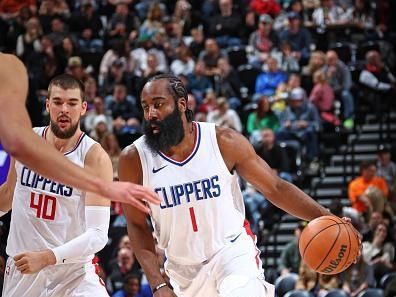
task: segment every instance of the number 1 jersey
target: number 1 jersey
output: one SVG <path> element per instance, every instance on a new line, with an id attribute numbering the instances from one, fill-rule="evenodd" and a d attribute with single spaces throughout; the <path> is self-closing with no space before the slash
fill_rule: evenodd
<path id="1" fill-rule="evenodd" d="M 78 189 L 67 186 L 51 179 L 45 178 L 31 170 L 21 163 L 16 161 L 15 166 L 17 177 L 13 199 L 11 222 L 6 251 L 8 255 L 12 257 L 19 253 L 27 251 L 36 251 L 60 246 L 85 232 L 85 193 Z M 74 148 L 63 155 L 78 166 L 84 167 L 85 156 L 89 150 L 96 142 L 83 133 L 82 133 Z M 34 128 L 35 132 L 45 138 L 49 127 Z M 92 259 L 92 257 L 78 259 L 72 262 L 85 262 Z M 53 166 L 51 163 L 46 166 Z M 61 171 L 62 167 L 57 169 Z"/>
<path id="2" fill-rule="evenodd" d="M 237 175 L 230 173 L 223 159 L 217 142 L 215 124 L 192 122 L 196 131 L 196 136 L 194 148 L 190 155 L 182 162 L 176 161 L 159 152 L 154 154 L 148 147 L 143 136 L 134 142 L 139 154 L 143 171 L 143 185 L 153 189 L 161 198 L 162 202 L 159 206 L 150 204 L 152 221 L 159 247 L 165 250 L 167 258 L 171 261 L 183 265 L 189 265 L 200 264 L 209 260 L 226 245 L 243 232 L 244 206 L 242 195 L 238 183 Z"/>

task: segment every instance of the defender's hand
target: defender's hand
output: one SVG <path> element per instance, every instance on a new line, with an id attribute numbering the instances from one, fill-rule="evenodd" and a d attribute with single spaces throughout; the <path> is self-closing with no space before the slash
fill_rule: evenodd
<path id="1" fill-rule="evenodd" d="M 129 204 L 140 210 L 145 213 L 149 213 L 150 209 L 142 202 L 146 201 L 155 204 L 160 204 L 161 201 L 157 194 L 147 188 L 140 185 L 135 184 L 127 182 L 108 182 L 103 185 L 103 196 L 108 198 L 113 201 L 117 201 L 122 203 Z"/>

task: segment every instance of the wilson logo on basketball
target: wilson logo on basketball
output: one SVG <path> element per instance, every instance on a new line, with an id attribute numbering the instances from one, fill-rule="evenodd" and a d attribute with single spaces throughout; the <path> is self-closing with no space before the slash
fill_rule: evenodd
<path id="1" fill-rule="evenodd" d="M 326 273 L 330 273 L 335 269 L 336 269 L 344 257 L 345 253 L 347 250 L 347 246 L 342 244 L 339 252 L 337 258 L 330 261 L 328 266 L 321 270 L 321 272 Z"/>

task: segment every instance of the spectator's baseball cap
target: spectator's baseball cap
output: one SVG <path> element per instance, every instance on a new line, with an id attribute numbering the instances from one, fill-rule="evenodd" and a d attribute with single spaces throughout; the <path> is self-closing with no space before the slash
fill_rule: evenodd
<path id="1" fill-rule="evenodd" d="M 82 61 L 80 57 L 78 56 L 73 56 L 68 59 L 68 67 L 73 68 L 71 67 L 75 67 L 82 66 Z"/>
<path id="2" fill-rule="evenodd" d="M 107 120 L 105 115 L 101 114 L 99 115 L 98 115 L 94 118 L 93 125 L 95 128 L 98 124 L 102 123 L 107 124 Z"/>
<path id="3" fill-rule="evenodd" d="M 292 90 L 290 94 L 289 99 L 290 100 L 304 100 L 306 98 L 306 94 L 304 89 L 300 87 L 299 87 L 292 89 Z"/>
<path id="4" fill-rule="evenodd" d="M 388 145 L 384 144 L 381 144 L 378 149 L 378 154 L 386 153 L 390 153 L 390 149 L 389 149 Z"/>
<path id="5" fill-rule="evenodd" d="M 300 19 L 300 15 L 296 12 L 292 11 L 287 14 L 288 19 Z"/>
<path id="6" fill-rule="evenodd" d="M 260 14 L 259 21 L 261 23 L 272 23 L 273 21 L 272 17 L 270 15 L 266 14 L 262 14 L 261 16 Z"/>

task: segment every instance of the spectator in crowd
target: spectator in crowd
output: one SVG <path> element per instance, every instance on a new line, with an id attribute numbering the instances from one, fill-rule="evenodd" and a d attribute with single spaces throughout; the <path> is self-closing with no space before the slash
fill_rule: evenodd
<path id="1" fill-rule="evenodd" d="M 312 170 L 316 172 L 319 153 L 318 133 L 320 125 L 320 118 L 317 109 L 307 100 L 305 91 L 301 88 L 296 88 L 291 91 L 290 96 L 288 101 L 289 105 L 281 115 L 280 118 L 280 122 L 281 126 L 277 133 L 277 139 L 280 140 L 288 141 L 292 140 L 300 142 L 306 150 L 307 161 L 311 163 L 310 166 Z"/>
<path id="2" fill-rule="evenodd" d="M 93 127 L 91 131 L 89 132 L 89 136 L 95 140 L 96 141 L 100 143 L 106 134 L 110 132 L 108 128 L 106 116 L 104 114 L 100 114 L 96 116 L 95 116 L 93 120 Z"/>
<path id="3" fill-rule="evenodd" d="M 51 40 L 52 41 L 54 46 L 56 47 L 60 45 L 65 37 L 69 36 L 67 35 L 69 34 L 64 21 L 62 18 L 57 16 L 52 19 L 51 24 L 51 32 L 48 36 Z"/>
<path id="4" fill-rule="evenodd" d="M 385 200 L 388 193 L 388 189 L 386 183 L 384 179 L 376 175 L 376 171 L 377 169 L 375 163 L 371 162 L 362 162 L 360 166 L 360 176 L 354 179 L 349 183 L 348 188 L 348 196 L 352 204 L 352 207 L 356 209 L 360 214 L 368 214 L 369 217 L 372 211 L 377 211 L 382 213 L 384 210 Z"/>
<path id="5" fill-rule="evenodd" d="M 276 174 L 286 181 L 292 182 L 292 177 L 290 173 L 290 167 L 288 155 L 287 156 L 286 151 L 281 148 L 279 144 L 276 143 L 275 135 L 272 129 L 265 128 L 261 132 L 261 141 L 257 147 L 256 145 L 256 151 L 259 156 L 264 160 L 265 160 L 270 167 L 274 172 Z"/>
<path id="6" fill-rule="evenodd" d="M 129 77 L 127 73 L 127 66 L 124 60 L 119 58 L 115 60 L 114 61 L 110 67 L 104 79 L 101 89 L 101 93 L 105 94 L 106 95 L 112 94 L 114 91 L 115 85 L 120 84 L 127 86 L 127 90 L 128 90 L 128 86 L 130 86 L 130 81 Z"/>
<path id="7" fill-rule="evenodd" d="M 63 71 L 67 69 L 69 59 L 74 56 L 78 56 L 79 52 L 77 45 L 76 45 L 71 36 L 67 36 L 65 37 L 64 37 L 60 45 L 56 47 L 55 48 L 55 56 L 59 64 L 59 68 Z"/>
<path id="8" fill-rule="evenodd" d="M 311 55 L 307 66 L 303 67 L 302 72 L 302 74 L 305 79 L 305 85 L 304 85 L 309 91 L 312 87 L 313 85 L 313 75 L 317 70 L 325 71 L 326 63 L 326 56 L 324 52 L 320 51 L 314 51 Z"/>
<path id="9" fill-rule="evenodd" d="M 119 290 L 112 294 L 112 297 L 144 297 L 142 296 L 144 295 L 140 294 L 140 289 L 141 277 L 138 275 L 133 274 L 129 274 L 124 277 L 123 281 L 123 285 L 122 289 Z"/>
<path id="10" fill-rule="evenodd" d="M 130 12 L 127 4 L 123 2 L 117 2 L 115 9 L 115 13 L 110 18 L 106 36 L 109 43 L 116 41 L 128 39 L 130 34 L 136 35 L 136 32 L 140 24 L 138 18 L 134 14 Z"/>
<path id="11" fill-rule="evenodd" d="M 318 282 L 318 273 L 316 272 L 312 269 L 303 261 L 300 262 L 299 273 L 298 271 L 299 276 L 297 281 L 295 285 L 295 289 L 298 290 L 304 290 L 309 292 L 313 295 L 315 296 L 317 292 Z"/>
<path id="12" fill-rule="evenodd" d="M 219 0 L 219 5 L 220 13 L 210 18 L 209 22 L 208 35 L 215 38 L 218 44 L 221 48 L 232 46 L 237 46 L 241 44 L 240 36 L 242 23 L 242 16 L 233 10 L 233 0 Z"/>
<path id="13" fill-rule="evenodd" d="M 220 49 L 216 40 L 212 38 L 208 38 L 205 42 L 205 47 L 204 51 L 202 51 L 199 57 L 199 60 L 203 61 L 205 65 L 205 75 L 209 76 L 213 76 L 217 74 L 219 72 L 217 67 L 218 63 L 218 60 L 225 55 L 221 53 Z"/>
<path id="14" fill-rule="evenodd" d="M 277 32 L 281 32 L 287 28 L 289 24 L 288 15 L 290 12 L 294 12 L 298 14 L 299 14 L 301 19 L 304 20 L 304 12 L 306 13 L 303 8 L 303 5 L 302 0 L 291 0 L 287 5 L 284 1 L 284 7 L 287 6 L 287 8 L 283 9 L 281 13 L 277 16 L 274 22 L 273 27 Z"/>
<path id="15" fill-rule="evenodd" d="M 230 64 L 227 58 L 223 57 L 218 60 L 217 69 L 218 67 L 218 73 L 215 77 L 215 83 L 214 85 L 215 91 L 218 97 L 226 97 L 232 109 L 236 109 L 241 106 L 240 94 L 240 90 L 242 86 L 238 75 L 234 68 Z"/>
<path id="16" fill-rule="evenodd" d="M 70 24 L 70 31 L 78 36 L 78 42 L 82 53 L 91 52 L 101 52 L 104 45 L 100 35 L 102 33 L 103 27 L 100 17 L 97 13 L 93 4 L 93 0 L 84 0 L 80 6 L 80 10 L 73 13 L 69 22 Z"/>
<path id="17" fill-rule="evenodd" d="M 193 72 L 194 71 L 195 63 L 187 46 L 186 45 L 182 45 L 176 49 L 177 58 L 171 63 L 170 68 L 173 74 L 177 76 L 181 74 L 187 76 Z"/>
<path id="18" fill-rule="evenodd" d="M 112 131 L 112 118 L 109 111 L 105 109 L 104 99 L 102 97 L 98 96 L 93 100 L 93 108 L 88 111 L 87 112 L 85 117 L 83 121 L 83 124 L 85 129 L 88 133 L 93 130 L 95 120 L 98 115 L 104 115 L 105 117 L 105 123 L 107 127 L 107 131 Z"/>
<path id="19" fill-rule="evenodd" d="M 114 133 L 106 133 L 102 139 L 101 144 L 104 149 L 108 154 L 111 160 L 113 167 L 113 177 L 114 179 L 118 179 L 118 161 L 121 150 L 117 139 Z"/>
<path id="20" fill-rule="evenodd" d="M 85 70 L 83 66 L 83 63 L 81 57 L 77 56 L 73 56 L 68 59 L 68 62 L 67 67 L 65 72 L 70 74 L 80 80 L 84 82 L 88 77 L 88 75 Z"/>
<path id="21" fill-rule="evenodd" d="M 291 73 L 288 78 L 287 83 L 283 83 L 279 84 L 276 91 L 275 96 L 272 97 L 273 101 L 272 100 L 271 108 L 276 114 L 278 117 L 286 108 L 287 104 L 287 100 L 289 97 L 290 92 L 295 88 L 297 88 L 301 87 L 301 77 L 299 74 L 295 73 Z"/>
<path id="22" fill-rule="evenodd" d="M 98 89 L 96 81 L 94 77 L 90 76 L 88 76 L 84 83 L 85 89 L 85 98 L 88 104 L 87 110 L 89 111 L 90 110 L 94 108 L 94 100 L 98 95 Z"/>
<path id="23" fill-rule="evenodd" d="M 23 61 L 26 61 L 27 57 L 28 57 L 34 52 L 41 52 L 41 47 L 40 38 L 43 34 L 42 30 L 41 25 L 37 17 L 31 17 L 25 25 L 26 30 L 24 34 L 20 34 L 17 39 L 16 52 L 17 56 Z"/>
<path id="24" fill-rule="evenodd" d="M 347 13 L 351 13 L 351 23 L 358 28 L 352 34 L 352 40 L 356 42 L 367 40 L 377 37 L 377 33 L 375 31 L 375 13 L 372 7 L 372 2 L 367 0 L 355 0 L 354 5 Z"/>
<path id="25" fill-rule="evenodd" d="M 389 192 L 388 197 L 390 202 L 393 209 L 396 210 L 396 163 L 391 160 L 391 153 L 389 149 L 385 146 L 381 146 L 378 151 L 377 156 L 378 156 L 377 165 L 377 176 L 384 178 L 387 183 L 388 188 Z"/>
<path id="26" fill-rule="evenodd" d="M 386 92 L 384 93 L 394 91 L 396 82 L 396 78 L 390 71 L 386 65 L 382 62 L 379 51 L 374 50 L 370 50 L 366 55 L 366 64 L 365 69 L 362 70 L 359 77 L 359 82 L 370 89 L 375 91 Z"/>
<path id="27" fill-rule="evenodd" d="M 191 29 L 191 34 L 192 40 L 190 44 L 189 43 L 189 48 L 194 58 L 197 59 L 202 51 L 204 50 L 205 44 L 204 34 L 203 31 L 202 26 L 200 26 Z"/>
<path id="28" fill-rule="evenodd" d="M 271 52 L 274 48 L 278 47 L 279 43 L 278 37 L 276 33 L 272 29 L 273 18 L 268 14 L 264 14 L 259 17 L 258 29 L 251 34 L 249 40 L 249 45 L 251 48 L 252 52 L 249 58 L 249 62 L 260 68 L 265 63 Z"/>
<path id="29" fill-rule="evenodd" d="M 279 84 L 287 81 L 287 74 L 284 72 L 278 69 L 278 63 L 276 59 L 271 57 L 267 59 L 268 71 L 265 72 L 259 75 L 256 80 L 255 93 L 268 96 L 273 96 Z"/>
<path id="30" fill-rule="evenodd" d="M 251 112 L 248 116 L 247 120 L 246 129 L 247 132 L 250 136 L 250 140 L 253 144 L 256 143 L 263 129 L 268 128 L 276 132 L 279 127 L 279 120 L 277 116 L 276 116 L 271 109 L 271 106 L 267 96 L 261 95 L 260 94 L 260 98 L 257 103 L 257 107 L 255 111 Z"/>
<path id="31" fill-rule="evenodd" d="M 181 25 L 183 34 L 185 36 L 189 35 L 191 30 L 196 27 L 203 22 L 200 15 L 198 11 L 193 9 L 193 6 L 186 0 L 179 0 L 175 2 L 175 6 L 172 17 L 174 21 Z"/>
<path id="32" fill-rule="evenodd" d="M 117 258 L 113 260 L 109 263 L 108 274 L 108 287 L 112 293 L 123 288 L 124 282 L 124 277 L 129 274 L 133 273 L 134 274 L 140 274 L 140 269 L 132 250 L 132 249 L 123 247 L 119 250 L 117 254 Z"/>
<path id="33" fill-rule="evenodd" d="M 127 95 L 126 86 L 122 84 L 119 84 L 115 86 L 111 101 L 109 105 L 109 108 L 111 111 L 113 119 L 113 125 L 116 134 L 122 134 L 129 133 L 131 129 L 135 130 L 139 129 L 140 125 L 139 114 L 137 109 L 134 103 L 127 99 Z"/>
<path id="34" fill-rule="evenodd" d="M 288 15 L 289 23 L 289 27 L 280 33 L 280 40 L 281 42 L 285 41 L 291 45 L 292 51 L 292 56 L 296 58 L 299 61 L 307 61 L 310 55 L 310 47 L 312 42 L 311 39 L 311 35 L 308 30 L 302 27 L 301 22 L 301 18 L 299 14 L 295 12 L 290 12 Z"/>
<path id="35" fill-rule="evenodd" d="M 291 273 L 299 273 L 299 270 L 301 262 L 301 256 L 299 252 L 299 248 L 298 245 L 300 236 L 302 231 L 307 224 L 304 222 L 300 222 L 294 230 L 294 238 L 290 242 L 286 244 L 285 248 L 282 250 L 279 261 L 278 267 L 278 271 L 281 276 Z"/>
<path id="36" fill-rule="evenodd" d="M 376 228 L 374 234 L 372 241 L 363 242 L 362 255 L 365 262 L 373 266 L 374 276 L 377 282 L 379 282 L 382 276 L 392 271 L 393 269 L 393 263 L 395 255 L 395 248 L 392 242 L 389 241 L 388 233 L 390 227 L 383 223 L 379 223 Z"/>
<path id="37" fill-rule="evenodd" d="M 207 122 L 215 123 L 215 124 L 220 126 L 225 127 L 231 128 L 239 132 L 242 132 L 242 124 L 240 119 L 238 115 L 235 110 L 229 108 L 229 103 L 225 97 L 219 97 L 217 100 L 217 109 L 208 112 L 207 117 Z"/>
<path id="38" fill-rule="evenodd" d="M 359 293 L 363 291 L 369 287 L 375 287 L 375 282 L 374 275 L 372 266 L 366 263 L 363 259 L 361 256 L 357 263 L 353 264 L 345 271 L 339 276 L 342 282 L 342 288 L 350 297 L 355 297 L 359 295 Z"/>
<path id="39" fill-rule="evenodd" d="M 298 59 L 292 54 L 292 50 L 291 45 L 286 41 L 284 41 L 280 43 L 279 50 L 276 50 L 272 51 L 271 56 L 277 59 L 279 67 L 282 71 L 284 71 L 288 73 L 297 73 L 300 71 L 300 67 Z"/>
<path id="40" fill-rule="evenodd" d="M 313 74 L 314 87 L 311 92 L 309 97 L 309 101 L 316 107 L 320 115 L 322 121 L 329 124 L 333 126 L 339 126 L 340 122 L 336 115 L 335 115 L 333 111 L 334 97 L 334 93 L 332 87 L 328 84 L 326 75 L 323 71 L 319 70 Z"/>
<path id="41" fill-rule="evenodd" d="M 376 211 L 372 212 L 368 220 L 367 226 L 361 231 L 362 237 L 362 241 L 372 241 L 374 234 L 375 231 L 378 225 L 379 224 L 384 222 L 383 214 L 381 212 L 377 212 Z"/>
<path id="42" fill-rule="evenodd" d="M 193 73 L 187 75 L 187 90 L 192 93 L 193 93 L 196 98 L 198 102 L 202 102 L 204 98 L 205 94 L 208 90 L 213 90 L 214 88 L 212 81 L 206 76 L 206 67 L 205 62 L 201 60 L 196 62 Z"/>
<path id="43" fill-rule="evenodd" d="M 156 2 L 152 2 L 147 13 L 147 17 L 146 18 L 140 27 L 139 31 L 139 35 L 147 35 L 152 37 L 153 36 L 162 28 L 162 21 L 164 14 L 160 4 Z"/>
<path id="44" fill-rule="evenodd" d="M 346 23 L 351 20 L 349 16 L 339 5 L 335 4 L 333 0 L 321 0 L 321 5 L 315 9 L 312 16 L 314 24 L 317 26 L 322 26 L 340 24 Z"/>
<path id="45" fill-rule="evenodd" d="M 339 59 L 338 55 L 335 51 L 331 50 L 326 53 L 326 60 L 327 64 L 326 69 L 326 74 L 329 79 L 329 83 L 333 90 L 337 98 L 341 99 L 342 103 L 343 111 L 343 124 L 345 128 L 350 129 L 354 127 L 354 99 L 351 90 L 352 84 L 352 80 L 350 71 L 346 65 Z"/>

